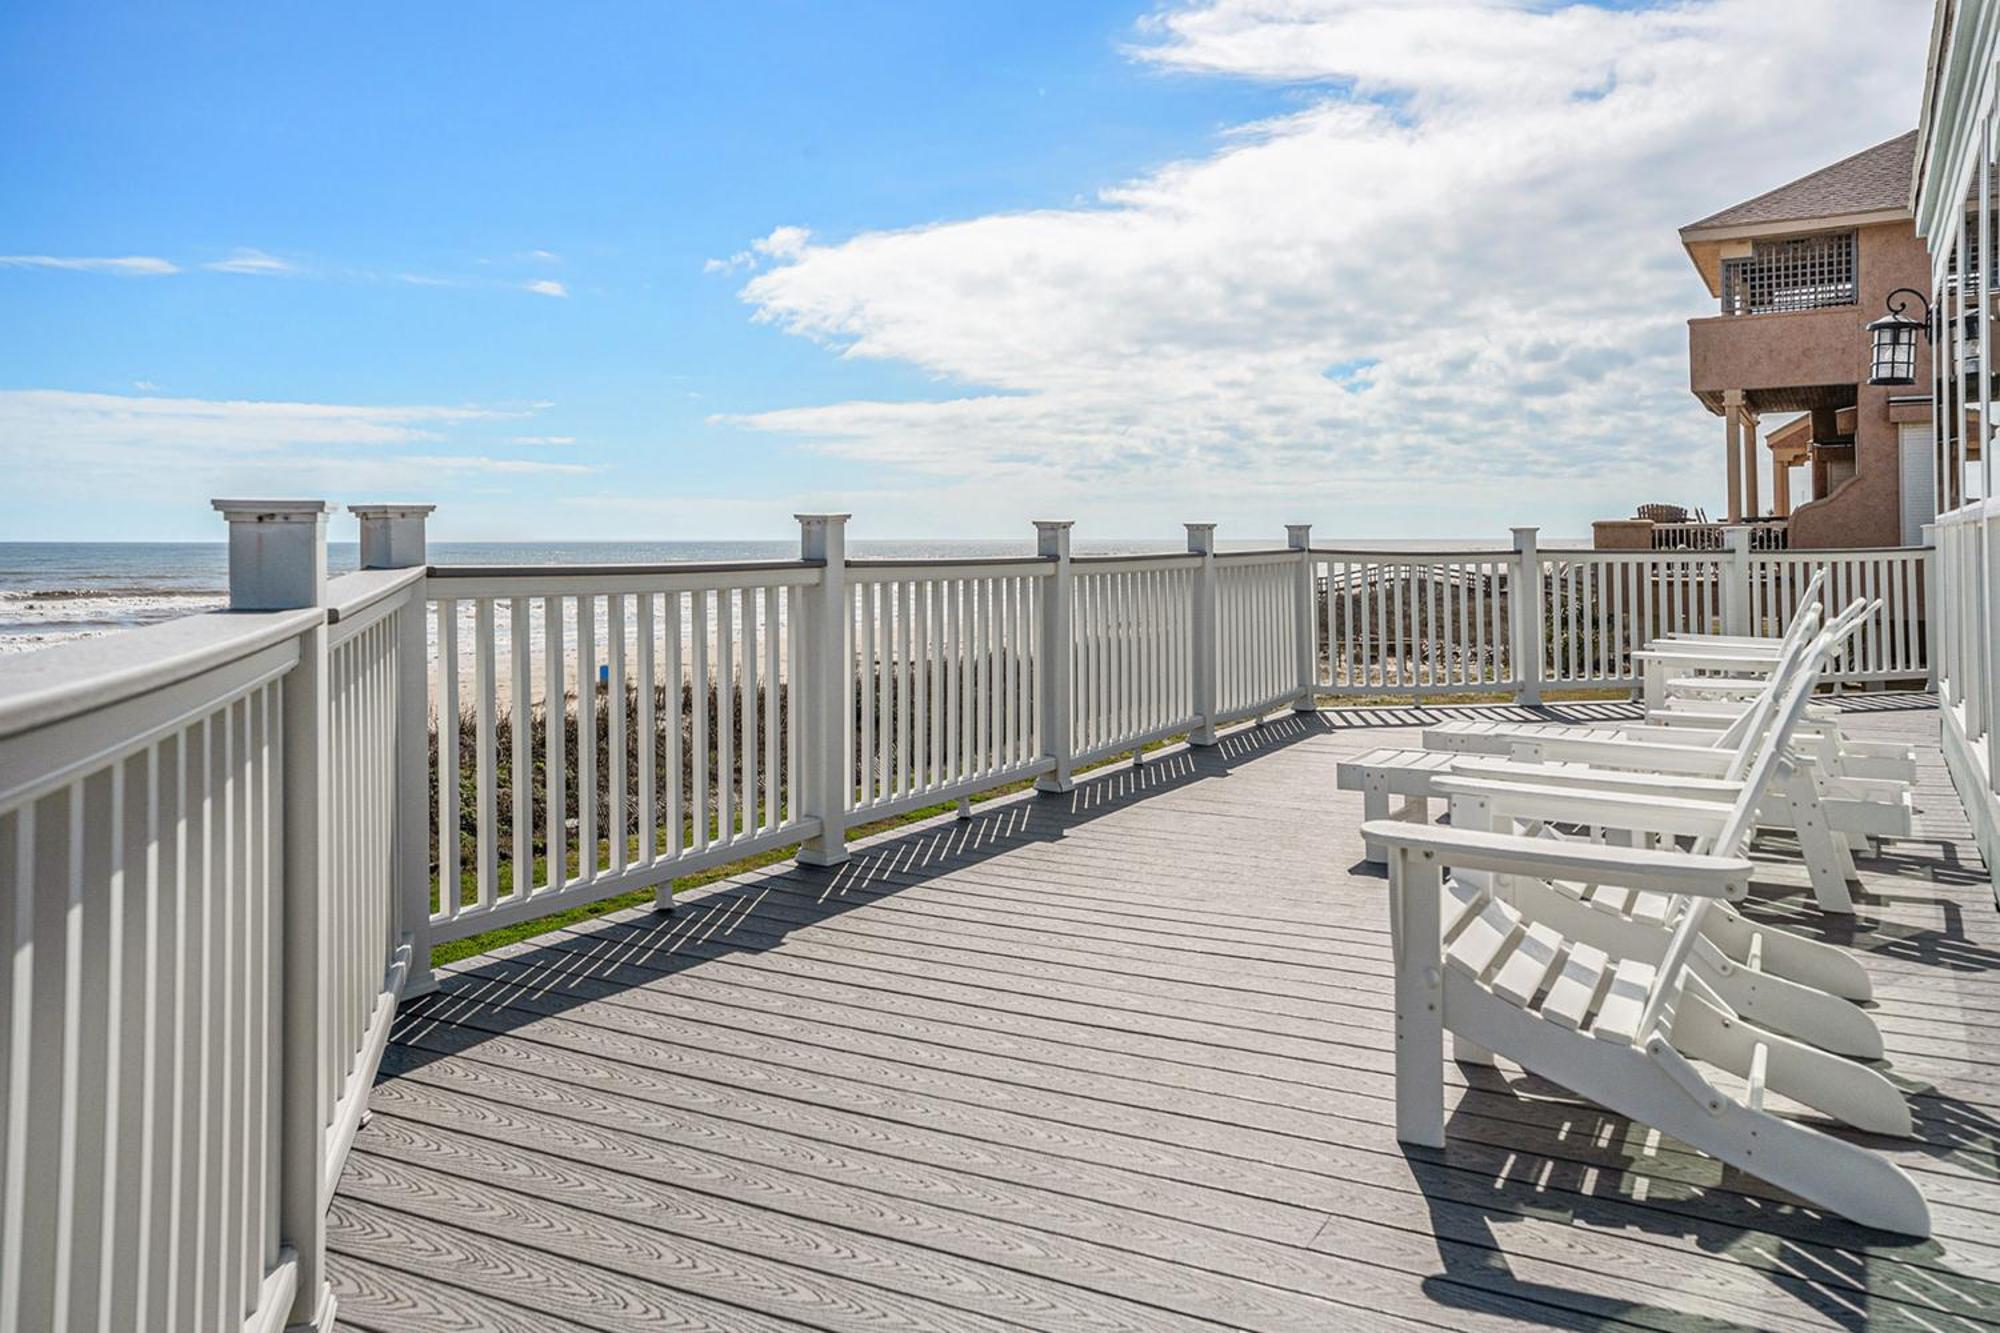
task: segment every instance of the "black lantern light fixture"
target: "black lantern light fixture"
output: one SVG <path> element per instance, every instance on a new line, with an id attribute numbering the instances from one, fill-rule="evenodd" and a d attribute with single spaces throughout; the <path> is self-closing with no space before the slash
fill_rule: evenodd
<path id="1" fill-rule="evenodd" d="M 1870 384 L 1877 386 L 1909 386 L 1915 384 L 1917 338 L 1920 331 L 1927 340 L 1931 337 L 1931 306 L 1923 294 L 1908 288 L 1900 288 L 1890 293 L 1885 303 L 1888 313 L 1867 325 L 1872 347 Z M 1923 306 L 1923 317 L 1920 321 L 1906 314 L 1911 300 Z"/>

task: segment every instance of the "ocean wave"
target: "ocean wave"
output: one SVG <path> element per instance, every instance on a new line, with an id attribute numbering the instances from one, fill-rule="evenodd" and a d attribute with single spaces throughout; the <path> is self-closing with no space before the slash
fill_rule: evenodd
<path id="1" fill-rule="evenodd" d="M 217 600 L 225 595 L 218 589 L 188 589 L 166 588 L 141 584 L 137 585 L 103 585 L 87 587 L 36 589 L 0 589 L 0 605 L 40 601 L 71 601 L 120 598 L 197 599 Z"/>

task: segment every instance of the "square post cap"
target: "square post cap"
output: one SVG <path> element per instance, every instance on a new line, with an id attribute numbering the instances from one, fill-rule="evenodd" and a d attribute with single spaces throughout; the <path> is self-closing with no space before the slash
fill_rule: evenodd
<path id="1" fill-rule="evenodd" d="M 1308 523 L 1285 524 L 1288 547 L 1295 550 L 1309 549 L 1312 524 Z"/>
<path id="2" fill-rule="evenodd" d="M 212 499 L 212 507 L 229 522 L 281 523 L 323 521 L 336 507 L 329 502 L 321 500 L 280 500 Z"/>
<path id="3" fill-rule="evenodd" d="M 1217 525 L 1213 523 L 1185 523 L 1189 551 L 1196 553 L 1214 553 L 1214 536 Z"/>
<path id="4" fill-rule="evenodd" d="M 1032 520 L 1037 533 L 1037 551 L 1039 556 L 1065 558 L 1069 554 L 1071 530 L 1074 526 L 1074 520 Z"/>
<path id="5" fill-rule="evenodd" d="M 795 513 L 794 517 L 800 525 L 801 559 L 807 562 L 819 562 L 828 564 L 845 563 L 845 527 L 852 514 L 846 513 Z"/>
<path id="6" fill-rule="evenodd" d="M 379 519 L 421 519 L 436 511 L 436 506 L 428 504 L 363 504 L 348 506 L 348 511 L 358 519 L 364 520 Z"/>
<path id="7" fill-rule="evenodd" d="M 435 509 L 434 505 L 380 503 L 349 506 L 349 510 L 360 522 L 360 566 L 365 569 L 413 568 L 427 563 L 425 520 Z"/>
<path id="8" fill-rule="evenodd" d="M 215 499 L 211 504 L 229 523 L 229 590 L 232 611 L 278 611 L 326 605 L 327 568 L 325 524 L 332 505 L 322 500 L 275 500 Z"/>

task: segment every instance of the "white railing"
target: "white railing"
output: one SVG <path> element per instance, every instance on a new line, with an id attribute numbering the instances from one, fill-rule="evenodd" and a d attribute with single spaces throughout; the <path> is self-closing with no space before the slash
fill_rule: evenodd
<path id="1" fill-rule="evenodd" d="M 1715 631 L 1723 626 L 1724 557 L 1669 552 L 1568 551 L 1539 553 L 1544 605 L 1542 684 L 1564 688 L 1629 688 L 1640 678 L 1631 655 L 1660 634 Z"/>
<path id="2" fill-rule="evenodd" d="M 1883 601 L 1882 611 L 1849 643 L 1826 677 L 1845 684 L 1924 679 L 1929 673 L 1924 626 L 1925 549 L 1753 551 L 1740 530 L 1718 551 L 1541 550 L 1525 528 L 1512 552 L 1400 553 L 1315 550 L 1310 565 L 1316 596 L 1317 693 L 1337 697 L 1441 698 L 1457 695 L 1506 694 L 1538 702 L 1544 689 L 1631 689 L 1640 683 L 1633 655 L 1656 636 L 1685 632 L 1781 634 L 1814 570 L 1828 574 L 1822 598 L 1832 610 L 1859 596 Z"/>
<path id="3" fill-rule="evenodd" d="M 322 1270 L 324 1210 L 361 1113 L 411 958 L 399 900 L 423 854 L 417 831 L 400 817 L 422 776 L 422 714 L 410 706 L 424 568 L 324 581 L 324 505 L 220 503 L 232 523 L 232 602 L 238 609 L 48 650 L 11 663 L 0 681 L 0 1087 L 0 1329 L 272 1330 L 331 1318 Z"/>
<path id="4" fill-rule="evenodd" d="M 1996 673 L 1996 634 L 2000 634 L 2000 500 L 1986 498 L 1937 517 L 1934 529 L 1936 560 L 1931 619 L 1937 634 L 1932 648 L 1941 717 L 1942 749 L 1954 784 L 1970 816 L 1985 860 L 1990 868 L 2000 856 L 2000 763 L 1996 763 L 1996 721 L 2000 708 L 2000 673 Z"/>
<path id="5" fill-rule="evenodd" d="M 1313 553 L 1313 571 L 1319 599 L 1318 644 L 1322 658 L 1319 691 L 1334 696 L 1511 692 L 1517 680 L 1511 647 L 1510 588 L 1519 564 L 1514 552 L 1396 553 L 1324 550 Z"/>
<path id="6" fill-rule="evenodd" d="M 1040 523 L 1035 557 L 958 561 L 848 561 L 840 516 L 805 516 L 800 560 L 722 565 L 429 567 L 419 508 L 363 508 L 363 573 L 326 582 L 323 505 L 230 502 L 232 610 L 9 661 L 0 676 L 0 924 L 8 1001 L 0 1038 L 0 1327 L 270 1328 L 327 1322 L 323 1217 L 401 1000 L 429 988 L 432 946 L 634 890 L 670 905 L 674 878 L 788 846 L 808 865 L 844 861 L 852 827 L 1024 781 L 1066 791 L 1077 767 L 1178 736 L 1208 746 L 1220 725 L 1337 696 L 1414 697 L 1632 686 L 1634 651 L 1656 634 L 1692 628 L 1774 633 L 1791 613 L 1811 569 L 1829 571 L 1828 601 L 1882 596 L 1889 610 L 1841 665 L 1848 681 L 1923 676 L 1936 626 L 1954 772 L 1990 793 L 1992 513 L 1941 522 L 1943 614 L 1923 615 L 1929 551 L 1751 552 L 1739 537 L 1721 552 L 1541 551 L 1527 528 L 1508 551 L 1392 553 L 1312 549 L 1303 525 L 1277 550 L 1217 553 L 1212 525 L 1190 525 L 1186 554 L 1071 559 L 1067 523 Z"/>
<path id="7" fill-rule="evenodd" d="M 1220 725 L 1288 706 L 1301 696 L 1298 648 L 1301 627 L 1297 615 L 1301 552 L 1289 551 L 1219 554 L 1214 558 L 1216 599 L 1214 640 L 1217 652 L 1215 704 L 1211 725 Z"/>
<path id="8" fill-rule="evenodd" d="M 799 839 L 798 736 L 792 722 L 800 645 L 790 632 L 801 598 L 821 584 L 820 570 L 788 562 L 752 565 L 502 569 L 438 567 L 428 586 L 435 640 L 431 711 L 438 723 L 435 833 L 438 890 L 420 932 L 434 944 L 658 883 L 664 868 L 683 874 Z"/>
<path id="9" fill-rule="evenodd" d="M 1198 724 L 1193 697 L 1194 594 L 1203 563 L 1201 555 L 1183 555 L 1077 559 L 1074 563 L 1072 633 L 1071 745 L 1074 763 L 1086 763 L 1190 731 Z"/>
<path id="10" fill-rule="evenodd" d="M 1054 569 L 1043 560 L 1030 560 L 924 564 L 856 562 L 848 567 L 856 703 L 851 759 L 855 792 L 848 811 L 874 820 L 1043 773 L 1037 681 L 1041 666 L 1042 585 Z"/>

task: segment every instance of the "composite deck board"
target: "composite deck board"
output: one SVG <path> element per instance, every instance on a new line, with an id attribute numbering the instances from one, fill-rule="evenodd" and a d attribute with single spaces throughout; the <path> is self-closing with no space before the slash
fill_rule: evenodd
<path id="1" fill-rule="evenodd" d="M 1922 745 L 1915 835 L 1866 858 L 1854 922 L 1821 918 L 1780 837 L 1762 847 L 1749 914 L 1858 949 L 1875 977 L 1891 1077 L 1911 1093 L 1920 1139 L 1875 1142 L 1916 1174 L 1934 1206 L 1938 1238 L 1918 1246 L 1854 1227 L 1511 1068 L 1446 1067 L 1447 1149 L 1406 1150 L 1393 1139 L 1393 1021 L 1384 880 L 1361 860 L 1360 795 L 1335 789 L 1337 763 L 1451 717 L 1632 719 L 1630 705 L 1359 710 L 1292 717 L 1090 777 L 1070 797 L 1020 797 L 871 841 L 835 872 L 785 864 L 683 894 L 675 914 L 616 913 L 453 965 L 435 995 L 405 1005 L 329 1224 L 343 1321 L 359 1328 L 1623 1328 L 2000 1328 L 2000 921 L 1921 700 L 1862 698 L 1846 725 Z"/>

